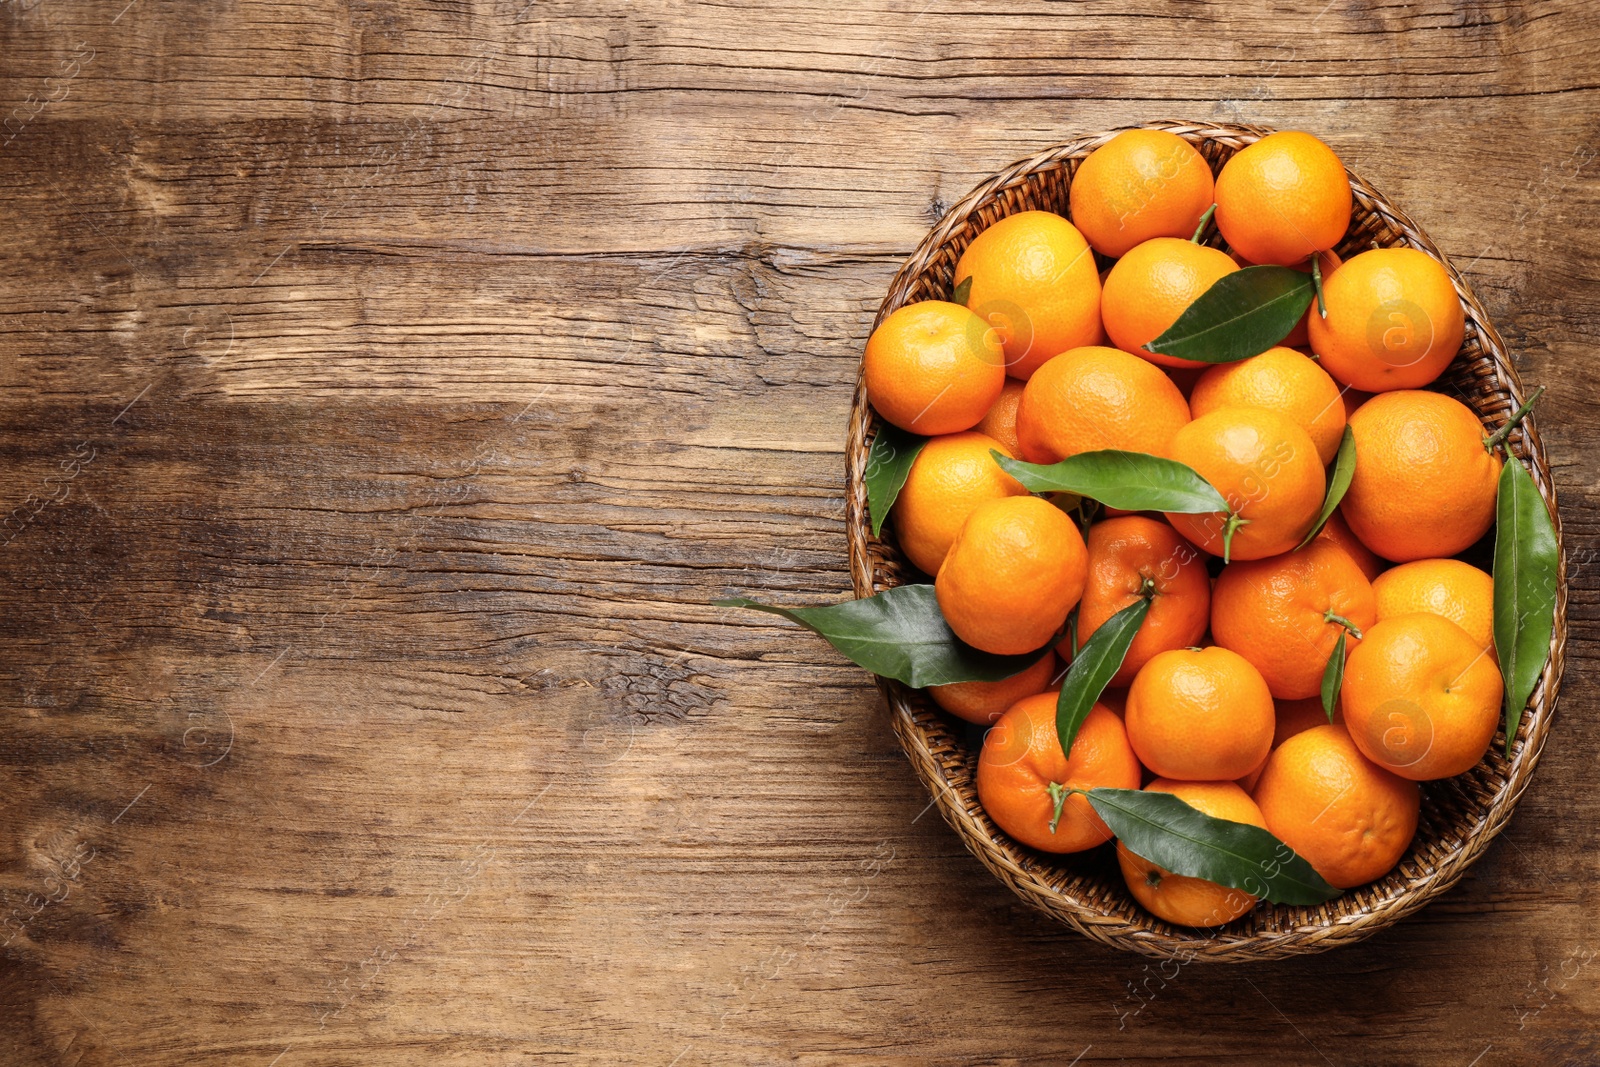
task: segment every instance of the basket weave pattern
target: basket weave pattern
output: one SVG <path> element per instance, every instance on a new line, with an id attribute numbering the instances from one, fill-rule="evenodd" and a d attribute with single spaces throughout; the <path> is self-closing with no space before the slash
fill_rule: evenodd
<path id="1" fill-rule="evenodd" d="M 877 679 L 891 707 L 893 725 L 913 767 L 966 847 L 1024 901 L 1099 942 L 1157 957 L 1242 962 L 1310 953 L 1359 940 L 1417 910 L 1458 881 L 1504 826 L 1530 778 L 1550 728 L 1564 657 L 1567 593 L 1563 553 L 1551 657 L 1520 724 L 1510 759 L 1505 758 L 1503 726 L 1484 761 L 1463 776 L 1425 784 L 1421 818 L 1414 842 L 1397 867 L 1382 879 L 1318 906 L 1261 905 L 1240 920 L 1212 931 L 1195 931 L 1161 922 L 1133 903 L 1114 864 L 1094 855 L 1054 857 L 1017 844 L 993 824 L 978 802 L 975 781 L 978 732 L 944 714 L 918 692 L 886 679 Z M 974 189 L 943 217 L 896 274 L 873 326 L 904 304 L 949 297 L 956 262 L 973 237 L 995 221 L 1022 210 L 1042 209 L 1068 216 L 1068 189 L 1080 162 L 1119 131 L 1112 130 L 1059 144 L 1007 168 Z M 1502 340 L 1465 282 L 1419 227 L 1366 182 L 1351 174 L 1355 205 L 1351 228 L 1337 250 L 1345 258 L 1375 245 L 1415 247 L 1443 263 L 1466 309 L 1463 349 L 1434 387 L 1462 399 L 1490 428 L 1503 422 L 1523 400 L 1522 388 Z M 858 378 L 847 443 L 847 523 L 852 583 L 859 598 L 920 578 L 896 546 L 889 524 L 878 539 L 869 530 L 864 473 L 870 444 L 878 423 Z M 1167 130 L 1194 144 L 1215 171 L 1238 149 L 1273 131 L 1255 126 L 1161 122 L 1146 127 Z M 1554 487 L 1534 418 L 1529 416 L 1507 441 L 1511 451 L 1528 462 L 1535 482 L 1555 515 Z"/>

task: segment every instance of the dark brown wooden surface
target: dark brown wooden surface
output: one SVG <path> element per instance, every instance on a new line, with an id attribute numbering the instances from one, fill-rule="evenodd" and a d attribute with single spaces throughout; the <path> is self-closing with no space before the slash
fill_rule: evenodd
<path id="1" fill-rule="evenodd" d="M 1595 758 L 1596 565 L 1600 14 L 1584 3 L 1008 3 L 872 0 L 867 5 L 668 3 L 12 0 L 0 7 L 0 456 L 3 460 L 0 860 L 0 1062 L 27 1067 L 126 1065 L 957 1063 L 1592 1064 L 1600 1061 L 1600 775 Z M 846 596 L 842 443 L 859 349 L 888 279 L 931 222 L 986 173 L 1069 135 L 1165 116 L 1310 128 L 1420 221 L 1470 278 L 1536 385 L 1572 556 L 1572 636 L 1560 715 L 1538 775 L 1509 831 L 1460 886 L 1421 915 L 1353 949 L 1268 966 L 1172 969 L 1103 949 L 1031 915 L 990 879 L 927 808 L 865 674 L 779 620 L 707 606 L 732 591 L 802 603 Z"/>

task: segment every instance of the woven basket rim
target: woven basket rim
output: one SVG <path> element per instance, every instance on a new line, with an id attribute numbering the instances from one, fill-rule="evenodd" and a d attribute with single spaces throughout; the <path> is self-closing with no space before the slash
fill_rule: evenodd
<path id="1" fill-rule="evenodd" d="M 1130 903 L 1119 880 L 1109 891 L 1123 900 L 1114 908 L 1075 887 L 1095 877 L 1074 867 L 1075 857 L 1052 857 L 1016 844 L 984 814 L 970 781 L 971 752 L 954 737 L 951 720 L 916 691 L 878 676 L 900 744 L 943 816 L 973 854 L 1026 903 L 1099 942 L 1155 957 L 1236 962 L 1273 959 L 1319 951 L 1362 939 L 1417 910 L 1456 883 L 1504 827 L 1532 776 L 1551 726 L 1564 661 L 1568 588 L 1564 545 L 1553 481 L 1534 414 L 1507 441 L 1511 451 L 1525 460 L 1555 520 L 1560 566 L 1550 657 L 1521 720 L 1510 759 L 1505 759 L 1503 726 L 1483 764 L 1468 775 L 1487 774 L 1494 787 L 1482 804 L 1438 829 L 1450 834 L 1430 843 L 1443 857 L 1424 862 L 1418 842 L 1386 877 L 1319 907 L 1262 906 L 1245 918 L 1207 932 L 1169 926 Z M 1204 150 L 1234 151 L 1274 131 L 1264 126 L 1166 120 L 1111 129 L 1061 142 L 1015 163 L 979 183 L 935 224 L 895 275 L 873 325 L 907 302 L 955 238 L 982 231 L 981 213 L 999 203 L 1001 217 L 1014 212 L 1031 185 L 1046 182 L 1126 128 L 1168 130 Z M 1366 181 L 1353 173 L 1348 175 L 1356 205 L 1351 230 L 1378 228 L 1394 244 L 1423 250 L 1445 267 L 1467 313 L 1467 350 L 1475 336 L 1480 355 L 1451 363 L 1477 383 L 1478 393 L 1464 399 L 1483 417 L 1486 404 L 1510 412 L 1525 398 L 1504 342 L 1468 284 L 1421 228 Z M 859 372 L 847 440 L 847 531 L 852 585 L 858 598 L 898 584 L 898 548 L 870 534 L 864 483 L 865 462 L 876 422 Z M 1434 830 L 1425 798 L 1424 827 Z"/>

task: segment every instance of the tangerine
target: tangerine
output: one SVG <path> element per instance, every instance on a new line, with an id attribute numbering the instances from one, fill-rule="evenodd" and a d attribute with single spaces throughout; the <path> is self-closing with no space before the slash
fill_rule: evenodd
<path id="1" fill-rule="evenodd" d="M 1327 317 L 1312 316 L 1309 322 L 1309 341 L 1325 370 L 1342 383 L 1373 393 L 1419 388 L 1435 381 L 1459 350 L 1464 336 L 1464 308 L 1445 268 L 1432 257 L 1414 248 L 1374 248 L 1354 256 L 1323 280 Z"/>
<path id="2" fill-rule="evenodd" d="M 1373 584 L 1378 622 L 1397 615 L 1421 611 L 1439 615 L 1457 624 L 1479 645 L 1493 653 L 1493 577 L 1481 569 L 1456 559 L 1427 559 L 1401 564 L 1382 574 Z"/>
<path id="3" fill-rule="evenodd" d="M 1005 379 L 1005 357 L 997 337 L 992 336 L 984 321 L 962 306 L 944 301 L 925 301 L 901 307 L 889 315 L 870 335 L 863 358 L 863 375 L 869 402 L 883 419 L 908 432 L 929 436 L 969 430 L 984 416 L 1000 393 Z"/>
<path id="4" fill-rule="evenodd" d="M 938 706 L 964 720 L 980 725 L 990 725 L 1015 703 L 1027 697 L 1043 693 L 1050 687 L 1057 665 L 1054 654 L 1046 654 L 1030 667 L 1008 678 L 995 681 L 971 681 L 928 687 L 927 694 Z"/>
<path id="5" fill-rule="evenodd" d="M 1303 858 L 1331 885 L 1345 890 L 1375 880 L 1394 867 L 1413 839 L 1420 813 L 1420 787 L 1372 763 L 1360 752 L 1343 725 L 1323 724 L 1289 737 L 1271 755 L 1253 794 L 1270 831 Z"/>
<path id="6" fill-rule="evenodd" d="M 1315 538 L 1303 548 L 1270 558 L 1228 563 L 1217 578 L 1212 595 L 1211 630 L 1216 644 L 1240 654 L 1260 672 L 1275 698 L 1288 701 L 1319 695 L 1324 671 L 1342 632 L 1347 638 L 1347 649 L 1359 645 L 1364 631 L 1377 621 L 1373 588 L 1349 555 L 1330 541 Z"/>
<path id="7" fill-rule="evenodd" d="M 1220 278 L 1239 269 L 1234 260 L 1221 250 L 1176 237 L 1157 237 L 1137 245 L 1117 261 L 1106 278 L 1101 299 L 1101 312 L 1106 332 L 1117 348 L 1156 364 L 1171 367 L 1201 366 L 1195 361 L 1148 351 L 1144 347 L 1171 327 L 1181 314 Z"/>
<path id="8" fill-rule="evenodd" d="M 999 467 L 991 454 L 991 449 L 1014 459 L 1014 454 L 994 439 L 974 430 L 929 438 L 917 455 L 891 512 L 900 546 L 912 563 L 927 574 L 936 575 L 960 528 L 974 507 L 984 501 L 1027 494 L 1027 490 Z"/>
<path id="9" fill-rule="evenodd" d="M 1213 175 L 1203 156 L 1187 141 L 1165 130 L 1131 129 L 1119 133 L 1084 158 L 1072 180 L 1069 196 L 1071 218 L 1097 252 L 1112 258 L 1123 256 L 1134 246 L 1154 237 L 1190 237 L 1213 202 Z"/>
<path id="10" fill-rule="evenodd" d="M 1175 434 L 1169 457 L 1192 468 L 1219 492 L 1230 511 L 1199 514 L 1167 512 L 1167 519 L 1179 533 L 1207 552 L 1229 559 L 1257 559 L 1290 551 L 1304 538 L 1319 511 L 1325 494 L 1325 473 L 1310 435 L 1286 416 L 1263 408 L 1228 407 L 1218 409 L 1188 423 Z"/>
<path id="11" fill-rule="evenodd" d="M 1341 694 L 1345 722 L 1356 745 L 1369 760 L 1402 777 L 1418 781 L 1449 777 L 1470 770 L 1486 754 L 1500 721 L 1503 679 L 1492 655 L 1455 623 L 1435 614 L 1419 612 L 1390 617 L 1374 625 L 1347 662 Z"/>
<path id="12" fill-rule="evenodd" d="M 1018 410 L 1026 383 L 1008 376 L 1000 394 L 987 412 L 974 428 L 999 442 L 1010 456 L 1014 458 L 1022 455 L 1016 427 Z"/>
<path id="13" fill-rule="evenodd" d="M 1197 644 L 1207 628 L 1211 595 L 1210 582 L 1202 555 L 1165 523 L 1141 516 L 1132 515 L 1107 519 L 1090 527 L 1087 539 L 1087 580 L 1078 610 L 1077 636 L 1080 648 L 1112 615 L 1136 602 L 1148 589 L 1151 599 L 1150 607 L 1109 686 L 1126 686 L 1156 653 Z M 1070 639 L 1063 643 L 1065 654 L 1071 655 Z"/>
<path id="14" fill-rule="evenodd" d="M 1142 772 L 1128 741 L 1121 719 L 1097 703 L 1082 722 L 1072 744 L 1070 758 L 1063 753 L 1056 729 L 1056 694 L 1045 693 L 1023 699 L 1005 712 L 987 733 L 979 756 L 976 780 L 979 799 L 985 811 L 1003 831 L 1025 845 L 1052 853 L 1076 852 L 1095 847 L 1111 838 L 1111 832 L 1082 794 L 1070 791 L 1103 787 L 1137 790 Z"/>
<path id="15" fill-rule="evenodd" d="M 1205 879 L 1174 874 L 1134 853 L 1125 843 L 1119 840 L 1117 850 L 1119 864 L 1131 894 L 1151 913 L 1168 922 L 1197 928 L 1226 924 L 1246 914 L 1255 906 L 1257 898 L 1239 889 L 1227 887 Z M 1160 778 L 1145 786 L 1146 791 L 1171 793 L 1201 813 L 1218 819 L 1265 828 L 1265 821 L 1258 806 L 1240 786 L 1232 782 L 1183 782 Z"/>
<path id="16" fill-rule="evenodd" d="M 1306 132 L 1279 130 L 1234 153 L 1216 177 L 1216 225 L 1230 246 L 1252 264 L 1294 265 L 1339 243 L 1349 226 L 1353 204 L 1352 190 L 1341 160 L 1323 141 Z"/>
<path id="17" fill-rule="evenodd" d="M 1317 535 L 1317 539 L 1330 541 L 1346 551 L 1369 581 L 1374 581 L 1384 570 L 1386 563 L 1378 557 L 1353 534 L 1339 512 L 1334 511 Z"/>
<path id="18" fill-rule="evenodd" d="M 936 597 L 946 622 L 959 638 L 978 649 L 996 654 L 1023 654 L 1043 647 L 1058 633 L 1085 588 L 1087 550 L 1075 522 L 1053 505 L 1035 496 L 1010 496 L 977 504 L 957 534 L 935 579 Z"/>
<path id="19" fill-rule="evenodd" d="M 1112 448 L 1166 456 L 1176 432 L 1189 422 L 1189 407 L 1176 386 L 1157 367 L 1117 349 L 1093 346 L 1070 350 L 1046 362 L 1026 384 L 1017 415 L 1017 433 L 1023 458 L 1034 463 L 1052 463 L 1081 452 Z"/>
<path id="20" fill-rule="evenodd" d="M 1380 556 L 1399 562 L 1456 555 L 1482 537 L 1494 522 L 1501 458 L 1486 447 L 1483 428 L 1477 416 L 1461 402 L 1441 394 L 1416 389 L 1379 393 L 1352 414 L 1350 423 L 1357 454 L 1356 470 L 1339 509 L 1356 537 Z"/>
<path id="21" fill-rule="evenodd" d="M 1006 371 L 1014 377 L 1026 380 L 1049 358 L 1072 348 L 1101 343 L 1103 336 L 1100 318 L 1100 281 L 1091 249 L 1078 229 L 1058 214 L 1030 209 L 998 220 L 976 236 L 957 261 L 954 276 L 958 286 L 970 279 L 966 303 L 992 329 L 1004 348 Z"/>
<path id="22" fill-rule="evenodd" d="M 1181 649 L 1157 653 L 1138 673 L 1128 691 L 1125 716 L 1129 740 L 1142 763 L 1158 776 L 1188 781 L 1236 780 L 1252 772 L 1269 753 L 1276 720 L 1271 694 L 1258 671 L 1239 654 L 1216 646 L 1200 649 Z"/>

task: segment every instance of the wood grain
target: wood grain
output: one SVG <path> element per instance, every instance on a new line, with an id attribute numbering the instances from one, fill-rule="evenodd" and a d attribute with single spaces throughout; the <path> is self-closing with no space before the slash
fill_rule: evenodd
<path id="1" fill-rule="evenodd" d="M 630 4 L 475 0 L 354 3 L 10 0 L 0 12 L 0 196 L 7 283 L 0 291 L 0 451 L 4 497 L 0 763 L 0 1062 L 35 1065 L 983 1063 L 1587 1064 L 1600 1061 L 1600 854 L 1594 724 L 1600 474 L 1592 352 L 1600 341 L 1593 249 L 1600 236 L 1600 15 L 1575 3 L 1152 3 L 1132 12 L 1097 3 Z M 1554 738 L 1510 830 L 1464 883 L 1418 917 L 1354 949 L 1265 967 L 1171 971 L 1096 947 L 1023 911 L 928 812 L 864 674 L 778 620 L 708 606 L 731 591 L 806 603 L 845 597 L 842 443 L 859 348 L 889 276 L 935 218 L 985 174 L 1072 133 L 1163 117 L 1222 118 L 1315 130 L 1420 221 L 1464 270 L 1536 384 L 1572 555 L 1571 661 Z"/>

